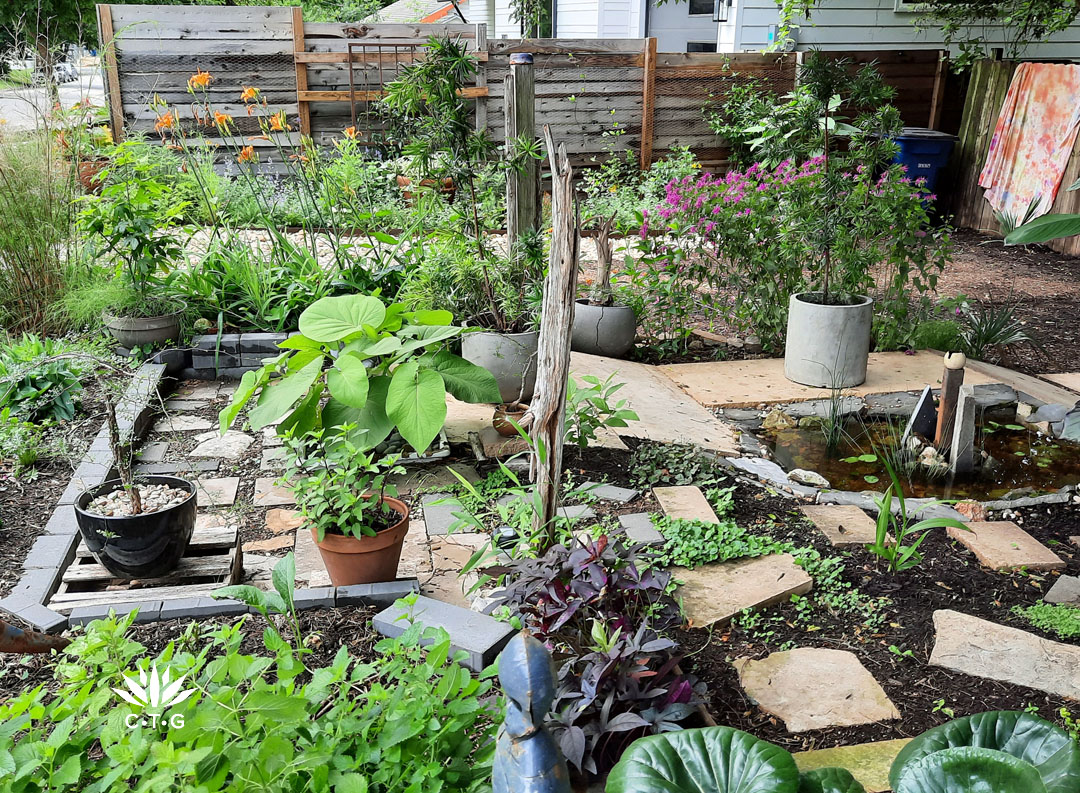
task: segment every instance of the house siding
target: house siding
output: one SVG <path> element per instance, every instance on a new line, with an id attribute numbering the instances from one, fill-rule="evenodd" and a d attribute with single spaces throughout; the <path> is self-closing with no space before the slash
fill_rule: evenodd
<path id="1" fill-rule="evenodd" d="M 715 39 L 717 23 L 713 21 L 712 15 L 690 15 L 688 0 L 671 0 L 657 7 L 656 0 L 650 0 L 648 36 L 657 37 L 657 47 L 659 52 L 686 52 L 687 42 L 707 42 Z"/>

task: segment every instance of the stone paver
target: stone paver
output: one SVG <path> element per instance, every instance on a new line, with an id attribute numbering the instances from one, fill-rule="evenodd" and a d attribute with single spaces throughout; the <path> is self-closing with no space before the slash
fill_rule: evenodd
<path id="1" fill-rule="evenodd" d="M 297 581 L 305 583 L 310 587 L 326 586 L 329 582 L 329 576 L 323 563 L 321 555 L 313 538 L 311 531 L 305 528 L 297 531 L 295 536 L 294 551 Z"/>
<path id="2" fill-rule="evenodd" d="M 462 512 L 463 508 L 459 501 L 446 493 L 435 493 L 426 495 L 422 499 L 423 516 L 429 536 L 449 534 L 451 527 L 460 520 L 454 516 L 454 512 Z"/>
<path id="3" fill-rule="evenodd" d="M 1043 598 L 1046 602 L 1080 607 L 1080 577 L 1062 575 L 1053 585 Z"/>
<path id="4" fill-rule="evenodd" d="M 466 608 L 471 607 L 463 591 L 464 578 L 460 576 L 461 571 L 475 552 L 489 544 L 490 538 L 487 534 L 473 533 L 461 533 L 431 538 L 430 547 L 433 570 L 431 578 L 421 586 L 421 592 L 429 597 Z"/>
<path id="5" fill-rule="evenodd" d="M 200 400 L 178 399 L 170 399 L 165 402 L 164 407 L 165 411 L 192 411 L 201 410 L 207 407 L 208 403 Z"/>
<path id="6" fill-rule="evenodd" d="M 176 397 L 188 400 L 214 400 L 220 391 L 220 383 L 213 381 L 189 381 L 180 385 L 176 392 Z"/>
<path id="7" fill-rule="evenodd" d="M 1074 392 L 1080 393 L 1080 373 L 1053 373 L 1049 374 L 1040 375 L 1040 378 L 1050 380 Z"/>
<path id="8" fill-rule="evenodd" d="M 791 554 L 776 554 L 767 556 L 705 565 L 692 570 L 677 567 L 671 569 L 673 576 L 681 583 L 675 597 L 682 600 L 685 617 L 692 627 L 706 627 L 715 623 L 725 624 L 735 615 L 747 608 L 762 608 L 788 600 L 792 594 L 805 594 L 812 589 L 813 581 L 804 569 L 797 565 Z"/>
<path id="9" fill-rule="evenodd" d="M 279 471 L 284 469 L 286 465 L 286 454 L 287 450 L 282 446 L 265 448 L 261 452 L 260 470 L 267 471 Z"/>
<path id="10" fill-rule="evenodd" d="M 242 549 L 245 553 L 250 552 L 265 552 L 284 549 L 294 546 L 294 537 L 287 535 L 284 535 L 276 537 L 244 543 Z"/>
<path id="11" fill-rule="evenodd" d="M 621 487 L 609 484 L 600 484 L 593 482 L 586 482 L 582 487 L 588 489 L 591 495 L 598 499 L 612 501 L 619 503 L 627 503 L 631 501 L 639 495 L 639 491 L 633 489 Z"/>
<path id="12" fill-rule="evenodd" d="M 1044 639 L 1022 630 L 1006 626 L 951 610 L 937 610 L 933 616 L 936 634 L 935 646 L 930 658 L 930 664 L 973 676 L 1029 687 L 1067 698 L 1080 699 L 1080 647 Z"/>
<path id="13" fill-rule="evenodd" d="M 404 541 L 398 568 L 398 577 L 418 577 L 427 576 L 432 573 L 432 555 L 429 537 L 424 520 L 414 515 L 410 519 L 410 524 Z"/>
<path id="14" fill-rule="evenodd" d="M 852 726 L 896 719 L 901 716 L 879 684 L 852 652 L 821 648 L 798 648 L 794 650 L 774 653 L 761 660 L 740 657 L 734 663 L 744 691 L 762 710 L 783 720 L 789 732 L 797 732 L 841 726 Z"/>
<path id="15" fill-rule="evenodd" d="M 170 445 L 166 442 L 153 442 L 145 444 L 138 449 L 135 455 L 136 462 L 145 463 L 154 463 L 161 462 L 164 458 Z"/>
<path id="16" fill-rule="evenodd" d="M 235 501 L 240 481 L 240 477 L 224 477 L 222 478 L 200 479 L 195 482 L 197 490 L 197 502 L 199 507 L 220 507 L 231 506 Z"/>
<path id="17" fill-rule="evenodd" d="M 859 508 L 852 505 L 801 505 L 800 509 L 826 537 L 835 548 L 858 547 L 874 542 L 876 533 L 875 521 Z"/>
<path id="18" fill-rule="evenodd" d="M 519 435 L 509 436 L 504 436 L 498 433 L 492 426 L 488 425 L 479 431 L 479 438 L 485 457 L 494 459 L 519 454 L 530 449 L 528 441 Z"/>
<path id="19" fill-rule="evenodd" d="M 228 430 L 223 436 L 216 431 L 209 432 L 198 435 L 195 439 L 199 443 L 188 456 L 195 458 L 217 458 L 233 460 L 240 459 L 254 440 L 250 435 L 236 430 Z"/>
<path id="20" fill-rule="evenodd" d="M 695 486 L 670 486 L 668 487 L 653 487 L 653 494 L 666 515 L 672 518 L 690 520 L 697 520 L 714 523 L 720 522 L 701 490 Z"/>
<path id="21" fill-rule="evenodd" d="M 398 489 L 399 496 L 408 495 L 418 490 L 443 491 L 450 487 L 459 485 L 459 481 L 450 470 L 453 469 L 471 483 L 475 483 L 480 480 L 480 475 L 473 466 L 466 463 L 457 462 L 447 465 L 434 465 L 414 466 L 404 474 L 391 477 L 388 481 Z"/>
<path id="22" fill-rule="evenodd" d="M 797 767 L 802 773 L 821 768 L 837 767 L 846 769 L 860 782 L 868 793 L 886 793 L 891 789 L 888 777 L 889 771 L 898 754 L 912 739 L 906 738 L 800 752 L 793 755 Z"/>
<path id="23" fill-rule="evenodd" d="M 275 477 L 268 477 L 255 479 L 253 502 L 254 506 L 290 506 L 296 503 L 294 495 L 290 486 L 275 484 L 279 480 Z"/>
<path id="24" fill-rule="evenodd" d="M 569 520 L 587 519 L 595 517 L 596 513 L 589 505 L 566 505 L 558 508 L 558 515 L 563 518 Z"/>
<path id="25" fill-rule="evenodd" d="M 267 511 L 265 518 L 265 524 L 267 529 L 275 534 L 283 534 L 293 532 L 300 528 L 305 521 L 299 511 L 279 508 L 275 508 Z"/>
<path id="26" fill-rule="evenodd" d="M 1076 547 L 1080 548 L 1080 535 L 1074 535 L 1069 538 L 1071 543 Z"/>
<path id="27" fill-rule="evenodd" d="M 631 542 L 638 543 L 644 543 L 652 545 L 663 545 L 666 539 L 655 527 L 652 521 L 652 516 L 648 513 L 633 513 L 619 516 L 619 522 Z"/>
<path id="28" fill-rule="evenodd" d="M 207 419 L 198 416 L 182 415 L 176 415 L 166 416 L 158 420 L 153 426 L 153 431 L 159 433 L 190 431 L 204 431 L 213 429 L 214 423 Z"/>
<path id="29" fill-rule="evenodd" d="M 276 426 L 263 427 L 262 434 L 263 442 L 263 449 L 268 448 L 279 447 L 283 445 L 283 439 L 277 433 Z"/>
<path id="30" fill-rule="evenodd" d="M 1033 570 L 1053 570 L 1065 568 L 1066 564 L 1053 552 L 1014 523 L 1007 521 L 991 521 L 987 522 L 973 522 L 968 524 L 969 532 L 953 528 L 947 529 L 948 535 L 972 551 L 981 564 L 994 570 L 1012 570 L 1022 568 Z"/>

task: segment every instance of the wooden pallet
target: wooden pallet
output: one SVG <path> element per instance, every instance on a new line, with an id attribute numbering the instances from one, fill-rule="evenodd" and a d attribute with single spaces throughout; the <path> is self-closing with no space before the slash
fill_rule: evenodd
<path id="1" fill-rule="evenodd" d="M 237 528 L 231 525 L 207 528 L 196 528 L 184 557 L 170 574 L 161 578 L 132 581 L 118 578 L 95 560 L 84 543 L 80 541 L 73 561 L 64 572 L 61 585 L 48 604 L 49 608 L 63 614 L 69 613 L 74 607 L 132 603 L 191 597 L 206 597 L 219 588 L 242 581 L 243 561 Z"/>

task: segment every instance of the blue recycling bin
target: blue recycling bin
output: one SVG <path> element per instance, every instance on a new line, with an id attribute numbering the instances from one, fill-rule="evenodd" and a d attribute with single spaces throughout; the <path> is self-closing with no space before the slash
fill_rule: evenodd
<path id="1" fill-rule="evenodd" d="M 920 127 L 906 127 L 894 139 L 900 148 L 893 161 L 907 167 L 907 176 L 913 180 L 925 177 L 927 189 L 934 193 L 940 171 L 946 166 L 958 137 L 947 133 Z"/>

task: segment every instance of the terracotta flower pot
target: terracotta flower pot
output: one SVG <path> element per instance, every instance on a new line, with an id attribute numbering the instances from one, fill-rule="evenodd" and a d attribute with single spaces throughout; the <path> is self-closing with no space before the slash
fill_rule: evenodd
<path id="1" fill-rule="evenodd" d="M 109 160 L 105 159 L 96 159 L 94 160 L 80 160 L 77 165 L 78 177 L 81 185 L 86 193 L 91 194 L 96 194 L 100 193 L 102 186 L 99 176 L 101 172 L 109 165 Z"/>
<path id="2" fill-rule="evenodd" d="M 448 200 L 452 203 L 455 197 L 456 189 L 452 178 L 446 177 L 441 180 L 438 191 L 448 196 Z M 403 197 L 407 200 L 412 200 L 414 195 L 412 191 L 408 189 L 412 184 L 411 178 L 403 175 L 397 175 L 396 179 L 398 186 L 402 191 Z M 420 184 L 422 187 L 431 188 L 435 187 L 436 183 L 434 179 L 428 178 L 421 180 Z"/>
<path id="3" fill-rule="evenodd" d="M 409 510 L 407 505 L 398 499 L 383 496 L 382 501 L 401 517 L 400 521 L 372 536 L 357 537 L 327 533 L 320 542 L 314 527 L 311 531 L 333 585 L 340 586 L 391 581 L 396 578 L 404 539 L 409 527 Z"/>
<path id="4" fill-rule="evenodd" d="M 520 424 L 529 406 L 516 403 L 499 405 L 495 410 L 492 420 L 493 428 L 501 435 L 507 437 L 513 437 L 518 435 L 517 430 L 511 420 Z"/>

